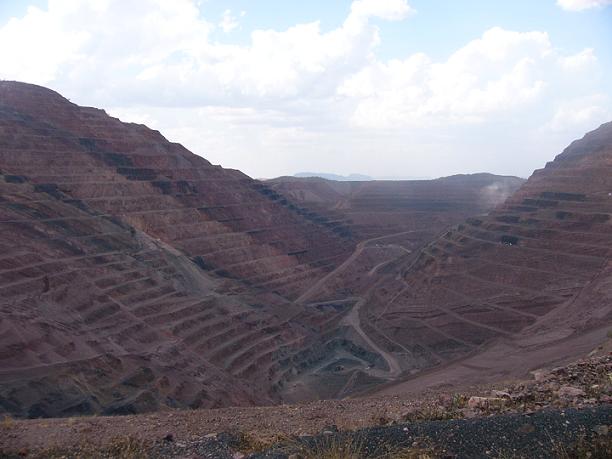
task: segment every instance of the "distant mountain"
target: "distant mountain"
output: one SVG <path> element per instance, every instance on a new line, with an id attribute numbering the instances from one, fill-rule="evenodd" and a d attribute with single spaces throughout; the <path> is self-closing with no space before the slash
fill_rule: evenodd
<path id="1" fill-rule="evenodd" d="M 266 185 L 290 201 L 346 227 L 359 240 L 368 239 L 394 233 L 421 230 L 431 233 L 426 237 L 433 238 L 446 227 L 458 223 L 471 216 L 487 212 L 503 202 L 523 184 L 525 180 L 515 177 L 500 176 L 486 173 L 477 173 L 445 177 L 432 180 L 398 180 L 336 181 L 315 177 L 281 177 L 266 181 Z"/>
<path id="2" fill-rule="evenodd" d="M 369 181 L 374 179 L 370 176 L 359 174 L 350 174 L 346 176 L 329 173 L 313 172 L 300 172 L 295 174 L 294 173 L 294 177 L 303 178 L 307 178 L 314 177 L 323 178 L 328 180 L 343 181 Z"/>

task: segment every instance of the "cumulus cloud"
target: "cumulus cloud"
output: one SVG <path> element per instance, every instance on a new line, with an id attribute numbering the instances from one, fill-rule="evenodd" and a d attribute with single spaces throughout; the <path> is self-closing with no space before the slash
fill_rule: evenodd
<path id="1" fill-rule="evenodd" d="M 17 79 L 43 84 L 54 82 L 82 85 L 88 79 L 98 87 L 105 81 L 111 81 L 130 79 L 157 64 L 180 59 L 181 55 L 197 55 L 205 48 L 212 25 L 199 17 L 199 8 L 189 0 L 147 0 L 135 2 L 125 2 L 114 0 L 50 0 L 46 11 L 30 6 L 22 19 L 13 18 L 0 31 L 0 77 Z"/>
<path id="2" fill-rule="evenodd" d="M 119 0 L 50 0 L 47 9 L 29 8 L 26 14 L 0 27 L 0 44 L 0 78 L 21 80 L 50 86 L 79 103 L 103 107 L 127 120 L 142 121 L 214 162 L 242 169 L 254 176 L 273 176 L 304 170 L 354 171 L 375 175 L 397 175 L 397 169 L 407 169 L 406 175 L 434 176 L 454 172 L 480 170 L 522 173 L 509 167 L 504 151 L 516 145 L 518 140 L 541 129 L 565 134 L 554 146 L 534 142 L 534 151 L 523 151 L 525 170 L 539 165 L 588 123 L 606 116 L 610 100 L 593 90 L 599 76 L 597 55 L 591 48 L 569 54 L 557 48 L 545 32 L 516 32 L 494 26 L 478 38 L 461 45 L 446 59 L 435 59 L 422 52 L 389 61 L 378 57 L 380 21 L 403 21 L 415 12 L 406 0 L 354 0 L 343 22 L 334 29 L 324 32 L 318 22 L 297 24 L 284 30 L 253 30 L 248 44 L 236 45 L 211 40 L 211 33 L 216 27 L 228 33 L 238 27 L 236 13 L 225 11 L 220 22 L 207 19 L 205 2 L 200 6 L 193 0 L 141 0 L 132 3 Z M 494 147 L 503 151 L 478 156 L 477 152 L 492 152 Z"/>
<path id="3" fill-rule="evenodd" d="M 612 0 L 557 0 L 557 4 L 563 9 L 569 11 L 581 11 L 594 8 L 600 8 L 608 5 L 612 5 Z"/>
<path id="4" fill-rule="evenodd" d="M 515 108 L 527 109 L 558 91 L 564 91 L 573 84 L 569 79 L 582 76 L 587 77 L 596 64 L 597 60 L 592 50 L 588 49 L 574 55 L 561 54 L 554 49 L 547 34 L 542 32 L 513 32 L 496 27 L 485 32 L 482 37 L 467 44 L 451 55 L 446 61 L 436 62 L 423 54 L 416 54 L 404 60 L 393 60 L 389 62 L 374 62 L 345 80 L 338 92 L 359 101 L 352 121 L 363 127 L 379 127 L 432 124 L 465 123 L 481 122 L 495 115 L 515 113 Z"/>
<path id="5" fill-rule="evenodd" d="M 0 48 L 0 76 L 45 84 L 54 83 L 73 91 L 79 87 L 83 93 L 98 95 L 107 102 L 182 104 L 244 104 L 260 98 L 283 98 L 308 95 L 314 97 L 332 93 L 345 75 L 357 70 L 368 62 L 372 52 L 379 42 L 378 29 L 368 22 L 371 17 L 399 19 L 411 11 L 405 0 L 359 0 L 354 3 L 347 18 L 340 27 L 327 33 L 322 33 L 318 22 L 299 24 L 282 31 L 268 30 L 254 30 L 248 47 L 212 42 L 208 37 L 214 25 L 201 18 L 199 8 L 190 0 L 142 0 L 138 2 L 126 2 L 119 0 L 51 0 L 47 11 L 31 7 L 24 18 L 13 20 L 0 30 L 0 41 L 16 45 Z M 224 29 L 229 31 L 234 25 L 231 18 Z M 112 88 L 112 93 L 106 92 L 103 87 Z"/>
<path id="6" fill-rule="evenodd" d="M 606 97 L 601 93 L 596 95 L 566 100 L 559 103 L 554 112 L 552 119 L 543 127 L 543 131 L 563 132 L 569 129 L 574 129 L 578 127 L 585 131 L 593 128 L 602 123 L 612 119 L 612 113 L 606 103 Z"/>

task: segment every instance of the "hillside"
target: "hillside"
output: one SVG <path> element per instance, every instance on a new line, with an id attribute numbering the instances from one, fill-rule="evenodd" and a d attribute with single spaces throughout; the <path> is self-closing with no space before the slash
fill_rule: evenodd
<path id="1" fill-rule="evenodd" d="M 25 456 L 38 459 L 75 457 L 182 458 L 191 457 L 232 459 L 236 457 L 290 459 L 294 457 L 314 459 L 345 457 L 364 459 L 411 458 L 511 458 L 524 459 L 538 457 L 607 459 L 612 451 L 612 436 L 608 427 L 612 421 L 612 383 L 608 376 L 612 366 L 611 341 L 584 358 L 567 366 L 538 371 L 528 379 L 504 383 L 494 388 L 481 385 L 458 392 L 443 390 L 414 397 L 388 396 L 315 402 L 297 405 L 217 409 L 182 410 L 133 416 L 3 421 L 0 426 L 0 453 L 11 459 Z M 345 452 L 339 457 L 339 447 Z"/>
<path id="2" fill-rule="evenodd" d="M 428 231 L 432 237 L 447 227 L 468 217 L 487 212 L 501 203 L 521 186 L 523 179 L 483 173 L 467 175 L 459 175 L 432 180 L 380 181 L 355 181 L 339 182 L 316 178 L 282 177 L 267 181 L 267 185 L 287 198 L 316 213 L 324 216 L 345 228 L 361 240 L 407 231 Z"/>
<path id="3" fill-rule="evenodd" d="M 122 123 L 98 109 L 77 106 L 49 89 L 15 82 L 0 82 L 0 248 L 0 412 L 27 417 L 138 413 L 170 408 L 190 408 L 279 403 L 286 400 L 337 397 L 390 380 L 385 356 L 367 336 L 345 322 L 359 310 L 353 303 L 307 304 L 303 300 L 326 277 L 363 250 L 365 234 L 278 193 L 271 185 L 210 163 L 142 125 Z M 459 222 L 465 213 L 481 213 L 492 206 L 464 202 L 459 213 L 453 206 L 435 209 L 438 227 Z M 460 185 L 462 196 L 477 196 L 485 185 L 498 180 L 494 176 Z M 428 187 L 432 205 L 428 206 L 426 193 L 419 196 L 427 211 L 450 189 L 435 182 Z M 415 250 L 432 236 L 431 227 L 424 232 L 410 232 Z M 376 235 L 393 229 L 381 218 Z"/>
<path id="4" fill-rule="evenodd" d="M 360 301 L 359 320 L 362 329 L 381 352 L 386 352 L 403 382 L 383 389 L 380 394 L 404 394 L 418 391 L 423 387 L 442 386 L 449 387 L 522 375 L 545 364 L 566 362 L 603 340 L 612 321 L 612 220 L 612 123 L 608 123 L 575 142 L 543 169 L 535 172 L 524 185 L 503 204 L 488 214 L 472 217 L 448 230 L 417 252 L 396 253 L 394 260 L 376 264 L 361 256 L 321 282 L 307 296 L 313 302 L 342 301 L 340 292 L 346 293 L 345 301 Z M 375 282 L 363 282 L 363 272 L 377 274 Z M 406 247 L 402 239 L 387 240 L 389 250 L 392 245 Z"/>
<path id="5" fill-rule="evenodd" d="M 353 242 L 281 203 L 262 186 L 239 172 L 215 166 L 143 126 L 122 123 L 99 110 L 78 107 L 50 90 L 23 84 L 4 82 L 0 84 L 0 142 L 2 250 L 0 288 L 2 292 L 0 406 L 6 411 L 31 417 L 96 412 L 118 413 L 148 411 L 164 406 L 200 407 L 273 402 L 275 397 L 267 370 L 286 354 L 308 342 L 317 324 L 333 317 L 328 312 L 305 314 L 285 299 L 344 259 Z"/>

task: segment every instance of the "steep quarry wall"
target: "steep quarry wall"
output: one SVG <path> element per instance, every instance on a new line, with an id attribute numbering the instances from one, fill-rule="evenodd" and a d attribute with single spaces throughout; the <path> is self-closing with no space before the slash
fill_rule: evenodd
<path id="1" fill-rule="evenodd" d="M 195 407 L 278 402 L 272 379 L 282 369 L 278 361 L 301 350 L 337 312 L 305 311 L 287 301 L 347 257 L 355 243 L 274 195 L 242 173 L 215 166 L 143 126 L 122 123 L 99 110 L 78 107 L 50 90 L 20 83 L 0 82 L 0 247 L 0 410 L 29 417 L 95 412 L 118 413 L 148 411 L 164 406 Z"/>
<path id="2" fill-rule="evenodd" d="M 519 188 L 524 181 L 516 177 L 506 177 L 484 174 L 460 175 L 431 180 L 336 182 L 318 178 L 283 177 L 267 181 L 266 185 L 293 201 L 325 217 L 360 240 L 364 240 L 407 231 L 428 231 L 432 237 L 445 228 L 468 217 L 486 212 L 498 205 Z"/>
<path id="3" fill-rule="evenodd" d="M 0 104 L 10 108 L 27 118 L 21 121 L 38 131 L 32 136 L 15 141 L 21 142 L 3 153 L 2 167 L 26 178 L 40 187 L 54 187 L 102 213 L 119 217 L 134 227 L 175 247 L 195 260 L 204 268 L 228 278 L 235 278 L 255 286 L 264 285 L 267 291 L 277 289 L 289 298 L 305 284 L 318 277 L 352 251 L 353 242 L 337 230 L 320 223 L 315 216 L 301 211 L 240 172 L 215 166 L 179 145 L 168 142 L 160 134 L 141 125 L 125 124 L 96 109 L 78 107 L 52 91 L 33 86 L 3 82 L 0 94 Z M 45 143 L 48 136 L 71 145 L 64 149 Z"/>
<path id="4" fill-rule="evenodd" d="M 169 408 L 232 406 L 348 396 L 478 352 L 498 339 L 545 335 L 565 336 L 610 321 L 610 241 L 612 128 L 608 124 L 575 144 L 527 182 L 513 197 L 486 216 L 521 180 L 480 174 L 422 182 L 360 183 L 256 181 L 239 172 L 215 166 L 142 125 L 122 123 L 97 109 L 78 107 L 47 88 L 0 81 L 0 411 L 27 418 L 95 413 L 134 413 Z"/>
<path id="5" fill-rule="evenodd" d="M 502 205 L 487 215 L 469 218 L 426 246 L 415 259 L 398 266 L 398 277 L 373 290 L 366 309 L 374 340 L 388 347 L 393 342 L 405 349 L 404 368 L 414 371 L 425 365 L 434 366 L 475 352 L 488 343 L 503 342 L 520 350 L 523 345 L 558 346 L 558 356 L 563 356 L 563 341 L 597 327 L 605 327 L 612 323 L 612 296 L 610 271 L 612 252 L 612 123 L 608 123 L 575 142 L 543 169 L 536 171 L 524 185 Z"/>

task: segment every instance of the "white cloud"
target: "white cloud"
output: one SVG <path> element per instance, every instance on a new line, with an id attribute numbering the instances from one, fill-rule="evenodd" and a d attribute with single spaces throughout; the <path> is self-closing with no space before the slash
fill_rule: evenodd
<path id="1" fill-rule="evenodd" d="M 541 104 L 544 97 L 566 88 L 568 70 L 578 74 L 588 74 L 596 62 L 592 49 L 568 56 L 554 50 L 546 33 L 538 32 L 519 33 L 498 28 L 492 28 L 484 33 L 482 37 L 469 43 L 458 50 L 444 62 L 434 62 L 424 54 L 416 54 L 404 60 L 395 60 L 388 62 L 374 62 L 346 80 L 339 92 L 358 101 L 353 121 L 360 127 L 416 126 L 482 122 L 489 118 L 506 114 L 514 114 L 516 109 L 529 109 L 535 104 Z"/>
<path id="2" fill-rule="evenodd" d="M 557 4 L 563 9 L 569 11 L 581 11 L 594 8 L 600 8 L 608 5 L 612 5 L 612 0 L 557 0 Z"/>
<path id="3" fill-rule="evenodd" d="M 564 70 L 569 72 L 574 71 L 580 71 L 586 68 L 593 67 L 594 63 L 596 65 L 597 59 L 592 48 L 588 48 L 577 54 L 565 57 L 560 57 L 559 62 Z"/>
<path id="4" fill-rule="evenodd" d="M 411 8 L 406 0 L 355 0 L 351 6 L 351 15 L 355 18 L 363 18 L 376 17 L 387 20 L 395 21 L 405 19 L 409 14 L 413 14 L 415 10 Z"/>
<path id="5" fill-rule="evenodd" d="M 612 113 L 606 103 L 606 98 L 603 94 L 593 95 L 593 96 L 578 98 L 561 102 L 557 107 L 551 121 L 545 125 L 543 131 L 563 132 L 574 129 L 577 127 L 585 131 L 593 128 L 608 121 L 612 118 Z"/>
<path id="6" fill-rule="evenodd" d="M 78 103 L 103 107 L 128 120 L 142 121 L 214 162 L 242 169 L 254 176 L 274 176 L 302 170 L 327 170 L 340 173 L 361 172 L 370 175 L 415 175 L 430 176 L 475 170 L 522 174 L 539 165 L 587 124 L 606 115 L 610 101 L 595 89 L 599 76 L 597 57 L 592 49 L 570 54 L 556 48 L 545 32 L 515 32 L 496 27 L 484 32 L 481 37 L 459 46 L 447 59 L 437 60 L 422 52 L 389 61 L 378 58 L 379 28 L 372 19 L 402 20 L 415 12 L 405 0 L 355 0 L 341 25 L 329 31 L 322 31 L 319 22 L 297 24 L 285 30 L 254 30 L 246 45 L 231 45 L 211 40 L 210 33 L 217 27 L 228 34 L 238 26 L 236 14 L 228 9 L 216 25 L 203 18 L 195 0 L 141 0 L 132 3 L 119 0 L 51 0 L 47 10 L 29 8 L 25 16 L 0 27 L 0 78 L 26 81 L 50 86 Z M 554 145 L 534 136 L 532 148 L 515 153 L 530 134 L 542 131 L 560 133 Z"/>
<path id="7" fill-rule="evenodd" d="M 50 0 L 46 11 L 31 6 L 23 18 L 13 19 L 0 30 L 0 77 L 17 79 L 43 84 L 54 82 L 70 82 L 80 85 L 88 78 L 92 78 L 92 84 L 99 86 L 105 79 L 132 78 L 146 67 L 177 58 L 177 54 L 194 55 L 203 50 L 212 26 L 199 18 L 199 9 L 189 0 L 146 0 L 135 2 L 123 2 L 116 0 Z"/>
<path id="8" fill-rule="evenodd" d="M 240 24 L 237 17 L 235 17 L 230 9 L 226 9 L 222 15 L 222 18 L 218 26 L 223 30 L 224 33 L 229 33 L 239 27 Z M 246 14 L 245 10 L 240 13 L 240 17 L 244 17 Z"/>
<path id="9" fill-rule="evenodd" d="M 44 84 L 54 83 L 62 89 L 78 90 L 105 103 L 186 104 L 213 104 L 230 105 L 251 103 L 253 99 L 307 96 L 317 97 L 334 93 L 337 86 L 344 77 L 367 63 L 379 41 L 377 28 L 368 23 L 371 16 L 397 18 L 411 10 L 404 0 L 359 1 L 342 26 L 327 33 L 322 33 L 318 22 L 296 25 L 284 31 L 266 30 L 253 30 L 249 47 L 210 42 L 209 34 L 214 26 L 201 18 L 197 6 L 189 0 L 144 0 L 128 3 L 118 0 L 90 1 L 52 0 L 47 11 L 31 9 L 24 18 L 15 20 L 0 30 L 0 42 L 15 45 L 0 47 L 0 77 L 17 79 Z"/>

